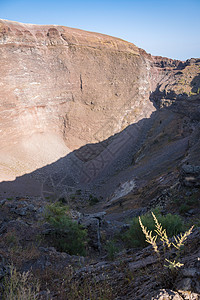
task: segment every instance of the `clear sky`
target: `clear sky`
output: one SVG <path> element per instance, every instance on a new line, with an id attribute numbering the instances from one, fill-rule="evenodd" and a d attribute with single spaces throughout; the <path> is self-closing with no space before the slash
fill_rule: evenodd
<path id="1" fill-rule="evenodd" d="M 0 0 L 0 18 L 27 23 L 40 24 L 50 24 L 63 25 L 76 28 L 103 33 L 121 38 L 133 43 L 154 55 L 159 55 L 183 60 L 193 57 L 200 57 L 200 0 L 139 0 L 102 0 L 98 1 L 87 0 L 83 1 L 79 0 Z"/>

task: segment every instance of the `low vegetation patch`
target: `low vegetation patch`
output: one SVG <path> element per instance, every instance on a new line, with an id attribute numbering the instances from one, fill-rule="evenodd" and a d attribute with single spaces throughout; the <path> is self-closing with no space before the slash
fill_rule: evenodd
<path id="1" fill-rule="evenodd" d="M 48 205 L 45 210 L 44 220 L 48 222 L 52 229 L 48 234 L 46 238 L 50 241 L 51 245 L 55 247 L 58 251 L 62 252 L 66 252 L 72 255 L 86 255 L 86 241 L 87 233 L 85 229 L 75 221 L 72 220 L 68 213 L 68 208 L 60 203 L 59 202 L 54 204 Z"/>
<path id="2" fill-rule="evenodd" d="M 154 251 L 157 255 L 159 259 L 160 263 L 161 262 L 161 258 L 160 251 L 158 247 L 157 240 L 163 241 L 162 242 L 162 243 L 164 255 L 162 259 L 163 263 L 162 262 L 162 267 L 166 267 L 172 270 L 182 267 L 184 264 L 179 261 L 180 253 L 181 250 L 184 245 L 185 242 L 192 231 L 194 226 L 193 226 L 187 231 L 183 234 L 182 233 L 173 237 L 172 241 L 171 242 L 165 229 L 158 220 L 154 213 L 152 211 L 152 215 L 155 225 L 154 235 L 152 230 L 148 230 L 148 228 L 144 226 L 144 225 L 141 220 L 141 217 L 139 217 L 139 223 L 146 240 L 146 242 L 152 245 Z M 173 260 L 172 258 L 172 254 L 171 249 L 174 248 L 175 250 L 175 258 L 173 253 Z"/>
<path id="3" fill-rule="evenodd" d="M 99 201 L 99 199 L 91 194 L 89 196 L 89 205 L 92 206 L 98 203 Z"/>
<path id="4" fill-rule="evenodd" d="M 81 300 L 85 299 L 96 300 L 110 300 L 115 299 L 113 289 L 111 285 L 108 281 L 108 277 L 100 281 L 97 275 L 96 277 L 94 273 L 92 277 L 91 274 L 89 277 L 85 276 L 80 282 L 80 279 L 71 279 L 70 281 L 66 282 L 67 298 L 69 300 L 75 300 L 73 299 Z M 105 278 L 105 274 L 103 274 L 103 275 Z"/>
<path id="5" fill-rule="evenodd" d="M 6 276 L 5 277 L 3 282 L 2 295 L 2 299 L 5 300 L 35 300 L 39 299 L 39 298 L 38 294 L 40 289 L 38 281 L 36 280 L 30 272 L 25 272 L 23 273 L 17 272 L 16 268 L 14 268 L 11 264 L 10 269 L 10 274 Z"/>
<path id="6" fill-rule="evenodd" d="M 116 299 L 116 295 L 112 285 L 112 279 L 102 271 L 100 276 L 96 274 L 86 270 L 83 274 L 77 275 L 75 267 L 70 265 L 67 267 L 62 269 L 62 271 L 58 268 L 53 268 L 50 266 L 41 271 L 37 270 L 35 272 L 35 276 L 39 279 L 41 286 L 41 290 L 45 290 L 50 293 L 53 291 L 56 295 L 56 299 L 77 300 L 112 300 Z M 46 299 L 51 299 L 47 297 Z"/>
<path id="7" fill-rule="evenodd" d="M 114 260 L 116 256 L 119 251 L 119 248 L 117 246 L 115 241 L 113 240 L 111 240 L 107 242 L 105 248 L 107 252 L 107 256 L 109 260 L 113 261 Z"/>
<path id="8" fill-rule="evenodd" d="M 148 245 L 148 244 L 144 235 L 142 231 L 142 229 L 139 223 L 139 219 L 136 217 L 132 219 L 129 230 L 123 235 L 123 239 L 129 248 L 130 247 L 144 247 Z M 155 213 L 157 217 L 159 223 L 163 224 L 162 225 L 166 230 L 168 237 L 171 237 L 180 233 L 184 231 L 186 227 L 182 219 L 179 215 L 168 214 L 164 216 L 160 214 L 158 210 L 156 210 Z M 141 223 L 151 231 L 154 231 L 156 228 L 155 223 L 150 213 L 148 213 L 142 216 L 141 217 Z"/>
<path id="9" fill-rule="evenodd" d="M 194 194 L 190 196 L 186 196 L 183 198 L 174 198 L 172 201 L 172 202 L 178 210 L 180 214 L 184 215 L 186 214 L 192 209 L 198 208 L 200 204 L 200 197 L 199 193 L 194 193 Z"/>

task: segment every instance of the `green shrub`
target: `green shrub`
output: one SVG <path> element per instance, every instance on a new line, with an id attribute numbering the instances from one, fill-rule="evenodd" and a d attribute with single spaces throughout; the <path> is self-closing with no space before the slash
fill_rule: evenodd
<path id="1" fill-rule="evenodd" d="M 13 198 L 11 197 L 7 197 L 9 198 L 5 198 L 9 201 L 13 200 Z"/>
<path id="2" fill-rule="evenodd" d="M 92 206 L 98 203 L 99 201 L 100 200 L 96 197 L 90 194 L 89 197 L 89 204 Z"/>
<path id="3" fill-rule="evenodd" d="M 191 208 L 191 207 L 186 204 L 181 204 L 179 208 L 179 212 L 182 214 L 184 214 L 188 212 Z"/>
<path id="4" fill-rule="evenodd" d="M 113 261 L 114 260 L 116 255 L 119 251 L 118 247 L 116 245 L 115 241 L 111 240 L 112 241 L 109 241 L 106 243 L 106 247 L 105 247 L 107 251 L 108 259 Z"/>
<path id="5" fill-rule="evenodd" d="M 170 213 L 164 216 L 158 216 L 157 218 L 160 224 L 161 223 L 163 227 L 164 229 L 165 227 L 168 237 L 173 237 L 171 236 L 177 235 L 182 232 L 186 229 L 186 227 L 183 220 L 180 216 L 175 214 L 170 214 Z"/>
<path id="6" fill-rule="evenodd" d="M 172 199 L 172 203 L 176 204 L 175 205 L 178 209 L 181 214 L 185 214 L 186 213 L 192 208 L 198 207 L 200 203 L 199 196 L 198 194 L 194 194 L 188 197 L 184 197 L 184 199 L 176 198 Z"/>
<path id="7" fill-rule="evenodd" d="M 175 203 L 175 207 L 176 205 L 177 207 L 181 205 L 182 201 L 180 198 L 178 198 L 174 197 L 174 199 L 173 197 L 171 201 L 174 205 Z"/>
<path id="8" fill-rule="evenodd" d="M 192 207 L 200 206 L 199 205 L 200 201 L 199 196 L 199 194 L 195 194 L 189 197 L 188 198 L 186 202 L 186 203 Z"/>
<path id="9" fill-rule="evenodd" d="M 183 266 L 184 264 L 179 261 L 181 249 L 182 249 L 188 237 L 192 232 L 194 225 L 192 225 L 190 229 L 184 233 L 185 234 L 181 233 L 178 235 L 173 237 L 172 241 L 170 241 L 166 230 L 158 220 L 154 213 L 152 211 L 152 216 L 154 220 L 155 224 L 155 228 L 154 233 L 146 227 L 144 225 L 141 220 L 141 217 L 139 217 L 139 223 L 143 233 L 145 236 L 147 242 L 152 245 L 154 251 L 157 255 L 162 267 L 164 267 L 168 268 L 173 271 Z M 162 245 L 164 252 L 164 257 L 161 257 L 160 251 L 158 247 L 157 240 L 158 240 L 162 241 Z M 171 249 L 174 248 L 175 252 L 175 256 L 173 255 Z"/>
<path id="10" fill-rule="evenodd" d="M 148 245 L 148 244 L 145 239 L 145 237 L 140 226 L 139 221 L 137 217 L 134 217 L 132 221 L 129 230 L 124 234 L 123 238 L 128 246 L 131 247 L 144 247 Z M 183 231 L 184 231 L 185 227 L 182 218 L 178 215 L 166 214 L 168 215 L 162 216 L 157 210 L 156 215 L 158 220 L 166 230 L 168 236 L 171 237 L 178 234 Z M 155 224 L 153 219 L 150 213 L 148 213 L 142 216 L 141 215 L 141 220 L 145 227 L 147 227 L 150 231 L 154 231 L 155 229 Z"/>
<path id="11" fill-rule="evenodd" d="M 86 240 L 87 232 L 76 222 L 71 219 L 69 215 L 67 215 L 68 208 L 60 203 L 55 203 L 57 204 L 52 204 L 46 207 L 45 214 L 45 220 L 51 225 L 53 229 L 49 235 L 49 239 L 54 247 L 61 252 L 66 252 L 72 255 L 85 255 Z"/>
<path id="12" fill-rule="evenodd" d="M 76 190 L 76 195 L 81 195 L 82 192 L 81 189 L 77 189 L 79 190 Z"/>

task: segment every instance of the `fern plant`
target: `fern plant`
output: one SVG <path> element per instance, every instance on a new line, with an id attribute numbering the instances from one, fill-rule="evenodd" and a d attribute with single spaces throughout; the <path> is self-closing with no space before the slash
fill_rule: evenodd
<path id="1" fill-rule="evenodd" d="M 155 223 L 155 230 L 156 235 L 153 235 L 153 232 L 147 229 L 143 224 L 140 217 L 139 218 L 139 223 L 144 234 L 146 239 L 146 242 L 152 245 L 153 248 L 159 259 L 160 261 L 161 256 L 156 242 L 158 238 L 162 241 L 163 248 L 164 252 L 164 261 L 168 264 L 164 264 L 164 267 L 166 267 L 170 269 L 176 269 L 181 267 L 185 264 L 179 262 L 178 259 L 180 252 L 181 249 L 188 237 L 191 233 L 193 229 L 194 225 L 187 231 L 183 234 L 178 235 L 173 237 L 174 242 L 170 242 L 169 238 L 166 231 L 158 221 L 158 220 L 153 212 L 152 211 L 152 215 Z M 176 255 L 174 260 L 172 260 L 167 258 L 166 255 L 170 258 L 170 254 L 173 246 L 174 249 L 175 247 Z M 166 250 L 168 250 L 168 254 L 167 252 Z"/>

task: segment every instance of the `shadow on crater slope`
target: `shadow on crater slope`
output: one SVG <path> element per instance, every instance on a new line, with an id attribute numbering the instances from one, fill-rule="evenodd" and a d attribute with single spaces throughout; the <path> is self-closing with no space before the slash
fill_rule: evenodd
<path id="1" fill-rule="evenodd" d="M 17 178 L 13 181 L 5 182 L 0 183 L 0 197 L 27 196 L 58 198 L 74 192 L 80 189 L 88 194 L 92 194 L 103 197 L 103 199 L 110 198 L 122 183 L 134 180 L 136 189 L 149 184 L 154 180 L 158 180 L 157 184 L 160 184 L 159 180 L 163 175 L 170 174 L 171 181 L 175 177 L 182 162 L 192 159 L 197 161 L 198 157 L 197 153 L 200 148 L 198 136 L 199 132 L 199 119 L 200 99 L 190 97 L 181 101 L 176 101 L 168 107 L 164 107 L 153 113 L 150 118 L 142 120 L 129 126 L 121 132 L 112 136 L 106 140 L 102 142 L 94 144 L 88 144 L 70 153 L 66 156 L 51 164 L 30 173 Z M 152 100 L 156 96 L 152 94 Z"/>

